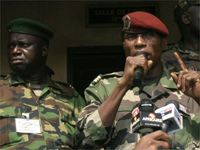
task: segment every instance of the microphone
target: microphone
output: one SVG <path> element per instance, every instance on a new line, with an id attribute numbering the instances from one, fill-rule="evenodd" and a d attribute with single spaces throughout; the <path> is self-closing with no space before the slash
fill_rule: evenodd
<path id="1" fill-rule="evenodd" d="M 180 103 L 175 100 L 172 100 L 166 103 L 166 105 L 167 105 L 171 103 L 173 103 L 179 112 L 181 113 L 186 117 L 190 116 L 190 108 L 189 108 L 184 105 Z"/>
<path id="2" fill-rule="evenodd" d="M 144 69 L 141 67 L 137 67 L 136 69 L 135 67 L 134 74 L 133 85 L 136 86 L 140 86 L 142 82 L 142 80 L 144 73 Z M 135 56 L 142 55 L 143 55 L 147 58 L 146 59 L 149 59 L 146 57 L 149 55 L 145 52 L 141 51 L 137 53 L 136 52 Z"/>
<path id="3" fill-rule="evenodd" d="M 132 115 L 131 130 L 135 133 L 141 133 L 142 135 L 143 136 L 149 133 L 153 132 L 157 130 L 161 130 L 162 122 L 162 117 L 160 113 L 154 113 L 154 112 L 156 108 L 154 104 L 151 100 L 145 99 L 140 101 L 142 102 L 136 106 L 134 110 L 133 108 Z"/>
<path id="4" fill-rule="evenodd" d="M 170 134 L 178 131 L 182 129 L 183 127 L 183 119 L 178 110 L 176 107 L 176 105 L 177 103 L 172 100 L 165 104 L 165 106 L 160 108 L 155 111 L 157 113 L 161 113 L 162 115 L 163 122 L 162 127 L 162 131 L 168 134 Z"/>

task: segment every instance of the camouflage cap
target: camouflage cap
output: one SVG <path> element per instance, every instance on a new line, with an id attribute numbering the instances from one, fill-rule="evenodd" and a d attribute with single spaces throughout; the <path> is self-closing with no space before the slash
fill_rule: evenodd
<path id="1" fill-rule="evenodd" d="M 16 19 L 12 21 L 8 24 L 7 29 L 9 33 L 19 33 L 32 35 L 46 40 L 48 41 L 52 38 L 54 33 L 53 32 L 51 29 L 43 24 L 33 20 L 25 18 L 19 18 L 17 19 Z"/>
<path id="2" fill-rule="evenodd" d="M 182 13 L 188 10 L 188 8 L 190 8 L 192 6 L 199 5 L 200 3 L 200 1 L 198 0 L 178 0 L 178 2 L 176 6 L 175 5 L 174 13 L 175 19 L 179 19 L 176 17 L 180 17 Z"/>

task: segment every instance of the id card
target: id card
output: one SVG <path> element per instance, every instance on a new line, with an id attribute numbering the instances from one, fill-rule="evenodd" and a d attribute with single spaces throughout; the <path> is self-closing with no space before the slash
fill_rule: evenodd
<path id="1" fill-rule="evenodd" d="M 19 118 L 15 118 L 16 128 L 16 132 L 23 133 L 41 133 L 40 127 L 40 123 L 38 119 L 27 119 Z"/>

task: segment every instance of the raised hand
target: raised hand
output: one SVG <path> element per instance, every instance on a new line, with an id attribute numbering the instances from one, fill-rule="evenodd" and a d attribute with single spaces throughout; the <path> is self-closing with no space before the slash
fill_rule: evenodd
<path id="1" fill-rule="evenodd" d="M 174 54 L 182 70 L 180 71 L 178 76 L 172 72 L 171 75 L 174 81 L 177 85 L 177 86 L 182 92 L 188 96 L 189 96 L 195 99 L 199 105 L 200 95 L 200 75 L 197 71 L 191 70 L 187 70 L 186 66 L 185 65 L 177 53 L 175 52 Z"/>

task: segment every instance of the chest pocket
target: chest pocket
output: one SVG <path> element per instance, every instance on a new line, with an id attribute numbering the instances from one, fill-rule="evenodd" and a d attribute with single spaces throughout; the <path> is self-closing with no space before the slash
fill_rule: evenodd
<path id="1" fill-rule="evenodd" d="M 5 147 L 9 145 L 14 145 L 16 143 L 24 142 L 29 141 L 28 136 L 27 134 L 21 134 L 16 132 L 15 118 L 21 118 L 21 112 L 19 108 L 19 113 L 16 113 L 14 108 L 3 108 L 5 109 L 1 109 L 0 118 L 0 135 L 1 139 L 0 142 L 1 148 Z"/>
<path id="2" fill-rule="evenodd" d="M 76 117 L 74 113 L 71 109 L 65 110 L 67 109 L 60 109 L 61 118 L 61 122 L 64 126 L 63 127 L 70 129 L 75 127 L 76 123 Z"/>

